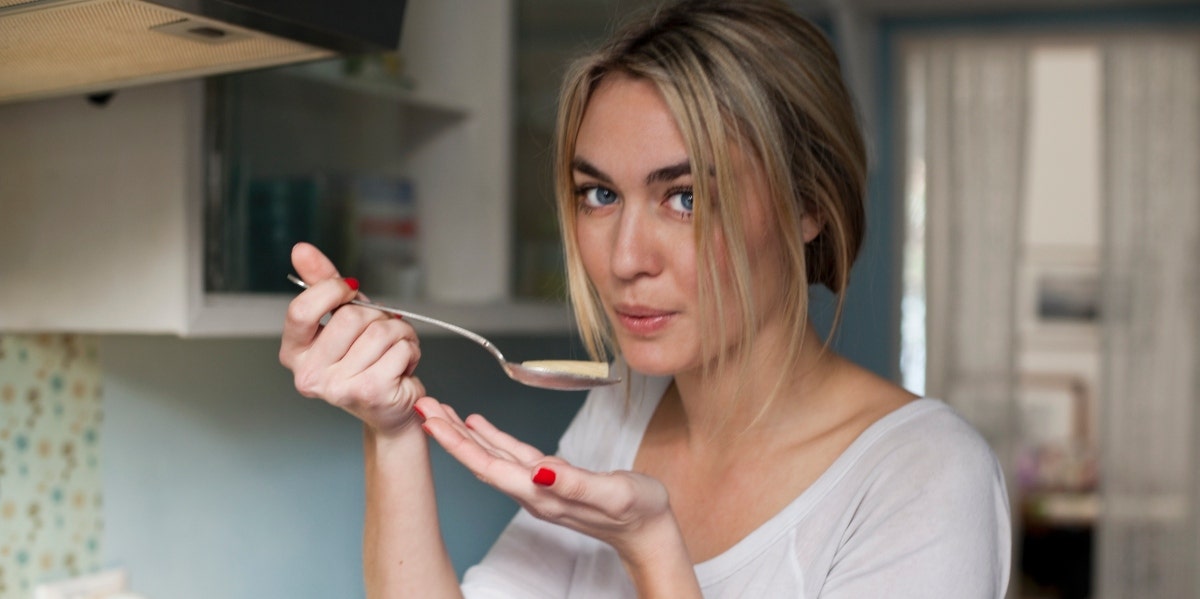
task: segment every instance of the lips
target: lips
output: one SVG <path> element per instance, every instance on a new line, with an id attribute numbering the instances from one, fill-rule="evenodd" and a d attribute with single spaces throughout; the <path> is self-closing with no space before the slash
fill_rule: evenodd
<path id="1" fill-rule="evenodd" d="M 640 306 L 615 306 L 614 310 L 617 323 L 628 332 L 637 335 L 650 335 L 665 329 L 677 313 Z"/>

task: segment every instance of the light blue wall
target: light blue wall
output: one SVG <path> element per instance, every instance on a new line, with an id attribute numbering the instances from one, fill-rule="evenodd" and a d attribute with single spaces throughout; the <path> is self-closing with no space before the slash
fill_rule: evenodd
<path id="1" fill-rule="evenodd" d="M 101 437 L 104 476 L 105 564 L 127 566 L 135 589 L 149 597 L 245 599 L 362 597 L 360 550 L 362 512 L 361 431 L 354 418 L 294 392 L 289 373 L 278 364 L 275 340 L 183 340 L 165 337 L 109 336 L 100 339 L 100 357 L 104 374 L 104 418 Z M 520 437 L 550 451 L 581 400 L 581 395 L 527 389 L 507 381 L 484 351 L 459 339 L 424 338 L 424 360 L 419 371 L 429 391 L 464 412 L 481 412 Z M 516 508 L 513 502 L 484 486 L 437 448 L 433 457 L 447 544 L 458 572 L 479 559 Z M 568 355 L 573 349 L 567 338 L 496 339 L 497 344 L 515 359 Z"/>

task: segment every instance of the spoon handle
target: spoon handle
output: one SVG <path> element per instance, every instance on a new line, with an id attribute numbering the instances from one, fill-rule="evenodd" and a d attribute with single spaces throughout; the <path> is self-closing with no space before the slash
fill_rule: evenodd
<path id="1" fill-rule="evenodd" d="M 391 314 L 400 316 L 406 319 L 440 327 L 468 338 L 487 349 L 495 358 L 503 364 L 506 360 L 500 351 L 490 341 L 474 332 L 450 323 L 431 317 L 358 299 L 352 299 L 349 303 Z M 287 278 L 300 287 L 307 289 L 308 285 L 304 281 L 289 273 Z"/>

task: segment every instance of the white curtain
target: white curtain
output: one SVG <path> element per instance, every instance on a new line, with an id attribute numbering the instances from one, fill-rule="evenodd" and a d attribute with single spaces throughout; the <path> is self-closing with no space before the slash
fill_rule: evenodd
<path id="1" fill-rule="evenodd" d="M 1016 285 L 1020 232 L 1028 94 L 1028 62 L 1026 45 L 1006 40 L 958 38 L 923 42 L 908 54 L 909 97 L 924 107 L 923 114 L 909 109 L 909 116 L 921 126 L 909 128 L 921 145 L 909 149 L 924 157 L 924 209 L 926 353 L 925 395 L 944 399 L 980 430 L 996 452 L 1013 489 L 1017 414 L 1015 401 Z M 1019 585 L 1011 584 L 1010 597 Z"/>
<path id="2" fill-rule="evenodd" d="M 1104 350 L 1102 382 L 1101 484 L 1102 506 L 1097 554 L 1098 596 L 1103 599 L 1176 599 L 1200 597 L 1200 527 L 1197 523 L 1199 438 L 1200 364 L 1200 37 L 1159 35 L 1119 39 L 1105 45 L 1105 276 L 1103 302 Z"/>
<path id="3" fill-rule="evenodd" d="M 926 395 L 947 400 L 988 438 L 1008 470 L 1016 415 L 1013 399 L 1016 301 L 1015 289 L 1026 128 L 1028 62 L 1024 45 L 1007 40 L 957 38 L 923 41 L 907 54 L 911 95 L 923 96 L 924 114 L 914 116 L 923 121 L 921 134 L 926 159 L 925 224 L 927 351 Z"/>

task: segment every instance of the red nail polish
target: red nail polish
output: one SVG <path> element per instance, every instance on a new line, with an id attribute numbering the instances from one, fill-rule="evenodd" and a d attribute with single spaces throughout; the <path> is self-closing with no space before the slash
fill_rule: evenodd
<path id="1" fill-rule="evenodd" d="M 352 277 L 345 277 L 344 280 L 348 287 L 352 290 L 357 291 L 359 288 L 359 282 L 356 278 Z"/>
<path id="2" fill-rule="evenodd" d="M 422 423 L 421 427 L 423 431 L 427 434 L 432 434 L 430 429 L 428 425 L 428 423 Z"/>
<path id="3" fill-rule="evenodd" d="M 556 473 L 552 470 L 542 467 L 544 468 L 539 468 L 532 478 L 533 482 L 541 486 L 550 486 L 556 481 Z"/>
<path id="4" fill-rule="evenodd" d="M 414 405 L 413 409 L 423 420 L 427 418 L 424 412 L 418 407 Z"/>

